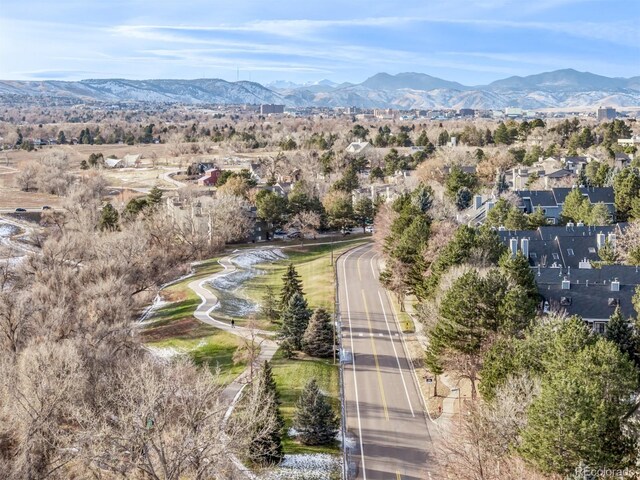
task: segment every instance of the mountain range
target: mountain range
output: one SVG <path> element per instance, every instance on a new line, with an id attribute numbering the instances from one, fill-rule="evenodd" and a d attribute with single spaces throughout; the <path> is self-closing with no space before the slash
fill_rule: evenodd
<path id="1" fill-rule="evenodd" d="M 0 100 L 8 101 L 22 97 L 42 97 L 70 99 L 79 102 L 158 102 L 196 104 L 252 104 L 275 103 L 295 107 L 315 106 L 322 107 L 344 107 L 414 109 L 450 108 L 501 109 L 509 106 L 527 109 L 607 106 L 620 107 L 640 107 L 640 76 L 629 78 L 614 78 L 567 69 L 522 77 L 514 76 L 479 86 L 467 86 L 421 73 L 401 73 L 394 75 L 379 73 L 358 84 L 346 83 L 338 84 L 329 80 L 303 84 L 284 81 L 272 82 L 266 86 L 250 81 L 229 82 L 222 79 L 160 80 L 93 79 L 77 81 L 0 81 Z"/>

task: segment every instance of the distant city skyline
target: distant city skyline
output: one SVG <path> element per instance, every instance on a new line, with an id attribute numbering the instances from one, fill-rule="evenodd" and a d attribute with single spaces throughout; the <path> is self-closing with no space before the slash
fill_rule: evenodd
<path id="1" fill-rule="evenodd" d="M 249 80 L 265 83 L 281 80 L 300 83 L 327 80 L 358 83 L 377 73 L 419 72 L 473 86 L 514 75 L 522 76 L 566 68 L 613 77 L 640 76 L 640 0 L 489 0 L 409 1 L 397 6 L 389 2 L 354 0 L 345 5 L 337 0 L 299 2 L 243 0 L 225 2 L 197 0 L 188 2 L 134 0 L 102 2 L 26 0 L 20 2 L 4 0 L 0 14 L 0 80 L 77 80 L 89 78 L 174 79 L 213 78 Z"/>

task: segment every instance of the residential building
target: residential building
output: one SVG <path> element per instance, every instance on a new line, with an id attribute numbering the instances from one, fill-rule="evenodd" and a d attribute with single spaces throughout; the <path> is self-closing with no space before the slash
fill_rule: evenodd
<path id="1" fill-rule="evenodd" d="M 198 185 L 208 187 L 215 186 L 219 178 L 222 173 L 222 171 L 215 167 L 205 171 L 203 176 L 198 179 L 197 182 Z"/>
<path id="2" fill-rule="evenodd" d="M 556 223 L 560 220 L 564 203 L 567 196 L 573 188 L 558 188 L 547 190 L 521 190 L 515 191 L 516 195 L 521 199 L 521 208 L 524 212 L 529 214 L 534 212 L 538 208 L 542 209 L 545 216 L 551 223 Z M 612 187 L 578 187 L 583 196 L 587 197 L 592 204 L 598 203 L 602 203 L 606 206 L 613 219 L 615 215 L 614 192 Z"/>
<path id="3" fill-rule="evenodd" d="M 614 163 L 614 168 L 620 170 L 630 165 L 633 160 L 634 156 L 633 154 L 628 154 L 620 152 L 615 152 Z"/>
<path id="4" fill-rule="evenodd" d="M 594 262 L 599 262 L 598 251 L 606 242 L 615 246 L 616 238 L 627 225 L 619 224 L 617 225 L 591 227 L 587 226 L 569 225 L 565 227 L 542 227 L 533 231 L 513 231 L 499 230 L 498 234 L 513 255 L 521 253 L 527 257 L 532 269 L 541 299 L 540 308 L 543 313 L 559 312 L 569 315 L 578 315 L 598 333 L 604 333 L 610 316 L 618 305 L 625 317 L 634 317 L 638 314 L 634 309 L 632 300 L 636 290 L 640 284 L 640 267 L 620 265 L 600 265 L 596 268 L 592 268 Z"/>
<path id="5" fill-rule="evenodd" d="M 260 107 L 260 114 L 263 115 L 279 114 L 283 114 L 284 112 L 285 105 L 273 104 L 262 104 Z"/>
<path id="6" fill-rule="evenodd" d="M 570 223 L 565 226 L 542 226 L 535 230 L 526 230 L 510 231 L 500 227 L 497 233 L 502 242 L 514 253 L 521 251 L 529 260 L 530 266 L 545 268 L 591 269 L 595 263 L 601 261 L 598 252 L 607 242 L 615 247 L 616 239 L 626 227 L 625 223 L 603 226 L 590 226 Z"/>
<path id="7" fill-rule="evenodd" d="M 610 107 L 599 107 L 597 111 L 597 119 L 600 123 L 600 121 L 605 121 L 615 119 L 617 115 L 617 113 L 615 109 Z"/>
<path id="8" fill-rule="evenodd" d="M 353 154 L 363 154 L 373 148 L 369 142 L 353 142 L 344 150 L 348 153 Z"/>
<path id="9" fill-rule="evenodd" d="M 583 270 L 555 268 L 538 268 L 534 270 L 536 282 L 541 299 L 543 313 L 559 312 L 569 315 L 579 315 L 596 333 L 605 333 L 607 324 L 616 307 L 620 307 L 622 315 L 627 318 L 636 318 L 638 314 L 635 310 L 633 304 L 633 298 L 636 290 L 640 284 L 640 268 L 635 266 L 613 265 L 605 265 L 598 269 Z"/>
<path id="10" fill-rule="evenodd" d="M 635 135 L 628 139 L 618 139 L 618 144 L 625 146 L 640 146 L 640 135 Z"/>

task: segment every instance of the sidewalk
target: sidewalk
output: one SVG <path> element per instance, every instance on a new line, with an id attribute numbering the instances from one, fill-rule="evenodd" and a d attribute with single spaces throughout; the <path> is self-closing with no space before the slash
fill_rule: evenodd
<path id="1" fill-rule="evenodd" d="M 193 314 L 195 318 L 202 322 L 229 333 L 248 340 L 253 339 L 260 344 L 260 353 L 255 362 L 259 365 L 272 359 L 278 348 L 278 344 L 269 337 L 275 336 L 274 332 L 229 325 L 230 323 L 211 317 L 211 312 L 220 302 L 213 292 L 205 285 L 218 278 L 232 273 L 238 269 L 232 262 L 233 256 L 228 256 L 219 260 L 219 264 L 225 269 L 204 279 L 191 281 L 188 286 L 201 298 L 201 302 Z M 223 391 L 223 395 L 230 403 L 231 410 L 239 393 L 249 381 L 251 369 L 247 366 L 247 369 L 234 379 Z"/>

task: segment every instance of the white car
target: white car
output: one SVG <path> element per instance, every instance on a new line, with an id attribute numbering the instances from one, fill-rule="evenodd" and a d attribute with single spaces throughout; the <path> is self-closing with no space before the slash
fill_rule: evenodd
<path id="1" fill-rule="evenodd" d="M 365 227 L 365 231 L 368 233 L 372 233 L 374 232 L 374 228 L 373 225 L 368 225 Z"/>

